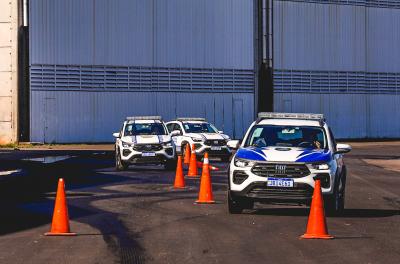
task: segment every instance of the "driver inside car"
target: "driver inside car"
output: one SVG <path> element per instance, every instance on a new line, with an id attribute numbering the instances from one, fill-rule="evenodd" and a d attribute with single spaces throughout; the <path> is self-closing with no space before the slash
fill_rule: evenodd
<path id="1" fill-rule="evenodd" d="M 310 146 L 313 148 L 317 149 L 321 149 L 321 144 L 318 140 L 318 137 L 316 133 L 312 131 L 310 131 L 307 135 L 306 133 L 305 141 L 310 143 Z"/>

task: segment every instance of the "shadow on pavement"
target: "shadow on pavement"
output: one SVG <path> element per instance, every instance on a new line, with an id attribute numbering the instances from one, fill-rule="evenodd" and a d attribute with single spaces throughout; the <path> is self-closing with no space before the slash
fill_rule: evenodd
<path id="1" fill-rule="evenodd" d="M 382 209 L 345 209 L 344 213 L 340 216 L 335 217 L 340 217 L 347 218 L 345 217 L 356 218 L 374 218 L 389 217 L 397 215 L 400 215 L 400 210 Z M 267 209 L 263 208 L 254 211 L 253 214 L 260 215 L 265 215 L 288 216 L 308 216 L 309 212 L 309 208 L 271 208 Z"/>

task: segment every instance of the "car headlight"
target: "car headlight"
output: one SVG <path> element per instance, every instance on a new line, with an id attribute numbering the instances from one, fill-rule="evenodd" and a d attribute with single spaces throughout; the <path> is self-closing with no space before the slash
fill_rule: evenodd
<path id="1" fill-rule="evenodd" d="M 172 147 L 172 141 L 167 141 L 169 142 L 164 142 L 162 145 L 165 147 Z"/>
<path id="2" fill-rule="evenodd" d="M 203 140 L 204 139 L 196 138 L 192 137 L 192 140 L 195 142 L 202 142 Z"/>
<path id="3" fill-rule="evenodd" d="M 125 148 L 128 148 L 132 146 L 133 144 L 125 142 L 122 142 L 122 146 Z"/>
<path id="4" fill-rule="evenodd" d="M 312 168 L 318 170 L 327 170 L 331 167 L 330 166 L 329 164 L 322 163 L 324 164 L 311 164 Z"/>
<path id="5" fill-rule="evenodd" d="M 257 162 L 253 161 L 244 159 L 240 159 L 236 158 L 234 160 L 234 165 L 237 167 L 243 168 L 248 167 L 252 167 Z"/>

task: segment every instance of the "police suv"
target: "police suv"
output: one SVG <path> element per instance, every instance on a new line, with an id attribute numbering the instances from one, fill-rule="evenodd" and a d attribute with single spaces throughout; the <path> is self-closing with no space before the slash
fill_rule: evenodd
<path id="1" fill-rule="evenodd" d="M 227 161 L 231 155 L 231 151 L 226 144 L 230 137 L 222 133 L 224 131 L 219 131 L 215 126 L 208 122 L 203 118 L 178 118 L 177 120 L 168 122 L 166 124 L 169 131 L 174 134 L 172 138 L 176 147 L 176 151 L 184 154 L 188 143 L 190 148 L 194 143 L 196 153 L 200 156 L 206 151 L 212 157 L 218 157 Z"/>
<path id="2" fill-rule="evenodd" d="M 238 149 L 230 162 L 229 173 L 228 204 L 230 213 L 240 213 L 245 209 L 253 209 L 254 202 L 269 203 L 304 204 L 309 205 L 312 197 L 315 179 L 320 179 L 326 207 L 329 213 L 336 214 L 343 212 L 345 202 L 346 168 L 343 161 L 343 154 L 351 151 L 351 146 L 344 144 L 336 144 L 332 131 L 328 126 L 323 115 L 319 114 L 272 113 L 259 113 L 257 120 L 251 124 L 242 141 L 233 140 L 228 142 L 229 147 Z"/>
<path id="3" fill-rule="evenodd" d="M 175 155 L 175 148 L 167 129 L 160 116 L 139 116 L 135 117 L 127 117 L 123 124 L 121 131 L 112 135 L 116 138 L 115 149 L 115 165 L 117 170 L 126 170 L 130 164 L 164 164 L 166 169 L 173 169 L 176 164 Z"/>

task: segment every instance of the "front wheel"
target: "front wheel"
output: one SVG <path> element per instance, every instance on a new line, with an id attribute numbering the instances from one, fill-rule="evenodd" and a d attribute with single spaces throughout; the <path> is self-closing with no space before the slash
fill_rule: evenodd
<path id="1" fill-rule="evenodd" d="M 167 160 L 165 164 L 164 163 L 164 167 L 166 170 L 170 170 L 171 171 L 176 169 L 177 161 L 174 159 L 170 160 Z"/>
<path id="2" fill-rule="evenodd" d="M 327 214 L 331 216 L 339 216 L 343 214 L 345 205 L 345 181 L 344 183 L 343 177 L 341 177 L 332 195 L 326 197 L 326 202 L 325 202 Z"/>
<path id="3" fill-rule="evenodd" d="M 119 151 L 117 150 L 115 154 L 115 167 L 117 171 L 123 171 L 127 169 L 128 168 L 128 164 L 126 164 L 122 161 Z"/>
<path id="4" fill-rule="evenodd" d="M 227 195 L 228 199 L 228 212 L 231 214 L 240 214 L 246 209 L 252 209 L 254 205 L 254 202 L 250 200 L 246 199 L 236 198 L 232 197 L 232 196 L 229 190 Z"/>

